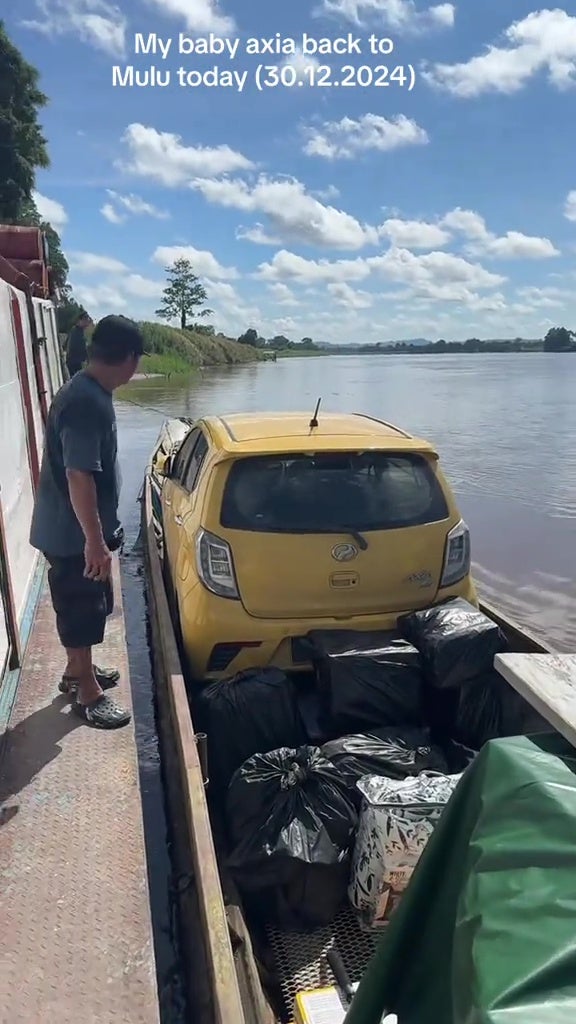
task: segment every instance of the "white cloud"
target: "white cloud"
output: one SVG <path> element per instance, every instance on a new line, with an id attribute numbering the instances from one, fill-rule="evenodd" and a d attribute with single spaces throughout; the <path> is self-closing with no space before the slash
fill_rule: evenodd
<path id="1" fill-rule="evenodd" d="M 316 260 L 310 260 L 283 249 L 276 253 L 270 262 L 260 264 L 254 276 L 267 281 L 278 281 L 283 282 L 287 280 L 304 284 L 319 282 L 363 280 L 369 275 L 370 269 L 365 260 L 358 258 L 354 260 L 343 260 L 331 261 L 326 259 Z"/>
<path id="2" fill-rule="evenodd" d="M 498 259 L 540 259 L 558 256 L 559 252 L 550 240 L 543 237 L 529 236 L 517 231 L 507 231 L 503 236 L 498 236 L 489 231 L 483 218 L 474 211 L 457 208 L 444 216 L 440 223 L 449 229 L 463 234 L 471 240 L 467 248 L 468 255 L 477 256 L 486 256 Z"/>
<path id="3" fill-rule="evenodd" d="M 484 219 L 477 213 L 473 211 L 463 209 L 458 207 L 451 211 L 442 218 L 442 224 L 449 229 L 463 234 L 470 239 L 480 240 L 486 238 L 487 230 Z"/>
<path id="4" fill-rule="evenodd" d="M 542 237 L 532 237 L 516 231 L 508 231 L 504 236 L 498 237 L 491 236 L 479 244 L 469 247 L 471 251 L 498 259 L 539 259 L 555 257 L 559 255 L 559 250 L 557 250 L 549 239 Z"/>
<path id="5" fill-rule="evenodd" d="M 227 145 L 214 147 L 190 146 L 183 145 L 181 136 L 166 132 L 160 132 L 153 128 L 139 123 L 131 123 L 125 131 L 122 139 L 128 150 L 128 159 L 119 161 L 118 166 L 128 173 L 153 179 L 169 187 L 180 186 L 200 177 L 209 177 L 251 169 L 255 165 L 244 156 Z"/>
<path id="6" fill-rule="evenodd" d="M 572 299 L 572 294 L 570 291 L 561 289 L 554 287 L 546 287 L 526 286 L 518 289 L 517 293 L 529 309 L 542 308 L 556 308 L 563 307 L 568 299 Z"/>
<path id="7" fill-rule="evenodd" d="M 279 239 L 270 233 L 267 232 L 262 224 L 258 223 L 249 228 L 241 226 L 236 229 L 236 238 L 239 240 L 248 241 L 255 244 L 264 245 L 276 245 L 281 244 Z"/>
<path id="8" fill-rule="evenodd" d="M 451 3 L 444 3 L 427 7 L 412 0 L 323 0 L 319 13 L 335 16 L 360 26 L 370 23 L 377 23 L 399 32 L 416 32 L 454 27 L 456 6 Z"/>
<path id="9" fill-rule="evenodd" d="M 128 308 L 128 301 L 118 288 L 105 283 L 92 284 L 73 282 L 73 290 L 75 298 L 95 317 Z"/>
<path id="10" fill-rule="evenodd" d="M 111 203 L 104 203 L 100 210 L 105 219 L 114 224 L 119 225 L 125 222 L 127 218 L 118 212 Z"/>
<path id="11" fill-rule="evenodd" d="M 84 274 L 98 273 L 111 274 L 125 274 L 128 270 L 126 265 L 115 258 L 88 252 L 73 252 L 68 254 L 68 260 L 73 273 Z"/>
<path id="12" fill-rule="evenodd" d="M 297 48 L 295 53 L 288 55 L 282 62 L 281 67 L 291 67 L 296 74 L 298 82 L 302 81 L 306 85 L 310 85 L 314 89 L 313 80 L 313 74 L 320 66 L 320 61 L 313 55 L 304 54 L 301 48 Z"/>
<path id="13" fill-rule="evenodd" d="M 125 55 L 127 20 L 120 8 L 106 0 L 36 0 L 36 7 L 40 16 L 38 19 L 30 19 L 22 22 L 24 27 L 38 31 L 48 36 L 75 35 L 83 42 L 111 56 L 121 56 Z"/>
<path id="14" fill-rule="evenodd" d="M 161 210 L 134 194 L 123 195 L 107 188 L 107 193 L 111 201 L 104 204 L 100 211 L 104 217 L 112 223 L 117 224 L 125 223 L 129 216 L 147 215 L 156 219 L 165 220 L 171 216 L 165 211 Z M 125 212 L 119 212 L 118 207 Z"/>
<path id="15" fill-rule="evenodd" d="M 163 17 L 171 16 L 179 20 L 189 29 L 199 33 L 210 32 L 219 33 L 223 35 L 232 34 L 235 29 L 235 23 L 233 18 L 222 13 L 216 0 L 148 0 L 149 4 L 157 8 Z"/>
<path id="16" fill-rule="evenodd" d="M 475 97 L 488 92 L 511 94 L 518 92 L 537 74 L 546 72 L 550 83 L 559 90 L 576 85 L 576 18 L 557 8 L 537 11 L 509 26 L 505 32 L 502 45 L 489 45 L 485 52 L 463 63 L 452 64 L 436 63 L 423 72 L 423 76 L 430 84 L 463 98 Z"/>
<path id="17" fill-rule="evenodd" d="M 335 282 L 327 285 L 327 290 L 335 303 L 340 306 L 354 310 L 359 310 L 369 308 L 373 303 L 373 296 L 366 292 L 353 289 L 345 282 Z"/>
<path id="18" fill-rule="evenodd" d="M 278 283 L 269 284 L 267 287 L 269 292 L 273 297 L 277 304 L 283 306 L 296 306 L 300 305 L 299 301 L 294 295 L 290 288 L 282 283 L 278 282 Z"/>
<path id="19" fill-rule="evenodd" d="M 479 264 L 469 262 L 458 255 L 438 251 L 417 255 L 406 249 L 393 247 L 381 256 L 371 257 L 366 261 L 371 268 L 393 281 L 407 286 L 416 295 L 449 302 L 458 301 L 466 302 L 474 292 L 498 287 L 505 282 L 506 278 L 488 271 Z"/>
<path id="20" fill-rule="evenodd" d="M 235 268 L 222 266 L 210 251 L 196 249 L 192 246 L 163 246 L 157 247 L 152 256 L 152 261 L 163 266 L 171 266 L 177 259 L 186 259 L 192 263 L 195 273 L 202 277 L 207 277 L 216 280 L 230 280 L 238 278 L 238 272 Z"/>
<path id="21" fill-rule="evenodd" d="M 264 213 L 270 222 L 272 236 L 285 242 L 296 241 L 309 245 L 345 250 L 359 249 L 368 244 L 377 242 L 378 234 L 375 228 L 362 224 L 351 215 L 332 206 L 327 206 L 308 193 L 302 183 L 292 178 L 273 180 L 262 174 L 253 186 L 240 179 L 196 179 L 191 186 L 201 193 L 207 201 L 225 207 L 248 211 Z"/>
<path id="22" fill-rule="evenodd" d="M 123 277 L 120 288 L 130 296 L 138 298 L 149 298 L 160 299 L 163 290 L 166 282 L 149 279 L 139 274 L 133 273 Z"/>
<path id="23" fill-rule="evenodd" d="M 408 221 L 397 218 L 389 218 L 378 229 L 381 237 L 389 238 L 393 246 L 404 247 L 410 249 L 431 249 L 443 246 L 449 242 L 451 237 L 450 233 L 441 226 L 421 221 Z"/>
<path id="24" fill-rule="evenodd" d="M 306 155 L 321 157 L 328 159 L 351 159 L 359 154 L 369 151 L 389 152 L 402 147 L 427 144 L 429 140 L 428 133 L 413 120 L 401 114 L 389 119 L 377 114 L 367 113 L 360 116 L 357 120 L 344 116 L 340 121 L 326 122 L 319 128 L 308 127 L 304 129 L 308 140 L 303 148 Z"/>
<path id="25" fill-rule="evenodd" d="M 507 280 L 504 276 L 490 272 L 483 267 L 454 254 L 437 251 L 419 255 L 403 248 L 393 247 L 380 255 L 352 260 L 309 260 L 285 250 L 278 252 L 270 262 L 261 264 L 255 275 L 258 279 L 283 283 L 287 281 L 304 285 L 325 283 L 329 285 L 333 283 L 349 286 L 352 281 L 359 282 L 374 274 L 404 287 L 402 292 L 384 294 L 384 300 L 402 302 L 425 299 L 435 302 L 459 303 L 471 309 L 498 308 L 502 300 L 500 295 L 483 296 L 479 294 L 499 288 Z M 355 293 L 340 288 L 332 291 L 332 298 L 351 299 Z M 368 301 L 367 293 L 356 293 L 364 309 Z M 360 308 L 357 300 L 355 308 Z"/>
<path id="26" fill-rule="evenodd" d="M 569 221 L 576 222 L 576 190 L 573 190 L 567 194 L 564 209 L 564 215 Z"/>
<path id="27" fill-rule="evenodd" d="M 68 216 L 63 206 L 60 202 L 49 198 L 36 191 L 31 194 L 41 219 L 51 224 L 55 231 L 60 232 L 68 222 Z"/>

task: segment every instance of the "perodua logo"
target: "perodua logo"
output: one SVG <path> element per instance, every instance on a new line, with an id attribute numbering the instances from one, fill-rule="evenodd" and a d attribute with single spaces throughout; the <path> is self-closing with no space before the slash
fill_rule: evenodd
<path id="1" fill-rule="evenodd" d="M 353 544 L 347 543 L 343 543 L 338 545 L 333 548 L 331 553 L 334 560 L 338 562 L 347 562 L 352 560 L 358 556 L 358 549 Z"/>

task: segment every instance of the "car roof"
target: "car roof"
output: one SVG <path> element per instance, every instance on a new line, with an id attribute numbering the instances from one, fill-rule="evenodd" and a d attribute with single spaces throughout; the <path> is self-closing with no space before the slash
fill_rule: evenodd
<path id="1" fill-rule="evenodd" d="M 205 417 L 201 422 L 205 425 L 215 447 L 225 454 L 243 455 L 261 453 L 371 450 L 417 451 L 437 455 L 432 445 L 387 422 L 363 414 L 337 413 L 318 413 L 318 427 L 310 427 L 312 413 L 308 411 L 283 413 L 252 413 Z"/>

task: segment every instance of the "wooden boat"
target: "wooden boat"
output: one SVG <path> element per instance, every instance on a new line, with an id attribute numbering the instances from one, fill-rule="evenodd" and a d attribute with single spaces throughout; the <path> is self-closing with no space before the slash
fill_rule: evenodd
<path id="1" fill-rule="evenodd" d="M 196 1020 L 213 1024 L 273 1024 L 290 1021 L 290 1002 L 297 989 L 335 983 L 327 958 L 336 934 L 339 952 L 354 983 L 359 980 L 374 950 L 374 939 L 362 934 L 345 911 L 332 928 L 309 934 L 291 933 L 286 936 L 272 930 L 263 935 L 249 929 L 237 891 L 225 868 L 218 816 L 207 802 L 204 736 L 196 734 L 163 577 L 159 492 L 162 484 L 150 462 L 141 495 L 143 535 L 152 644 L 157 690 L 159 719 L 174 834 L 174 849 L 180 877 L 180 908 L 185 942 L 186 970 Z M 512 686 L 517 692 L 517 735 L 550 730 L 550 724 L 576 745 L 576 714 L 568 707 L 572 685 L 576 690 L 575 660 L 568 655 L 555 655 L 546 645 L 484 601 L 481 610 L 500 626 L 510 644 L 510 653 L 497 655 L 495 663 L 502 676 L 502 687 Z M 183 420 L 165 424 L 160 449 L 167 452 L 182 439 L 191 424 Z M 550 681 L 555 676 L 562 688 L 556 695 Z"/>

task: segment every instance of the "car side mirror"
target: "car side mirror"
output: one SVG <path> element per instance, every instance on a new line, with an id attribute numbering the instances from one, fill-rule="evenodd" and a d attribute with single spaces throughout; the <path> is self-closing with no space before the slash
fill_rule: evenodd
<path id="1" fill-rule="evenodd" d="M 160 476 L 169 477 L 172 466 L 172 458 L 170 454 L 164 453 L 159 453 L 154 461 L 153 466 L 154 471 Z"/>

